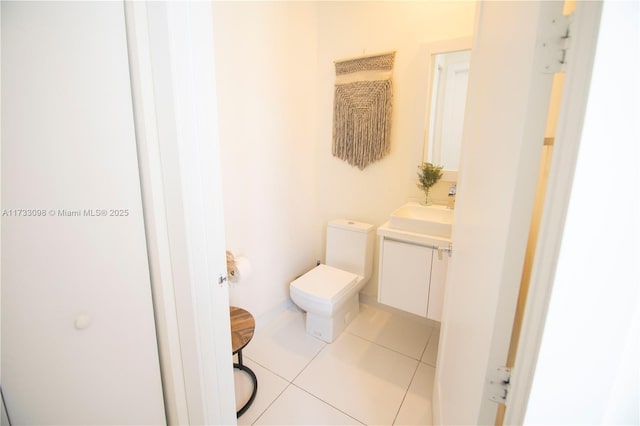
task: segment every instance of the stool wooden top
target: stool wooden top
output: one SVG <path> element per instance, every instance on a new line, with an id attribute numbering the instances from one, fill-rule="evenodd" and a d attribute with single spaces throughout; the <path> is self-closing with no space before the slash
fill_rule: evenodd
<path id="1" fill-rule="evenodd" d="M 255 321 L 251 313 L 241 308 L 233 306 L 230 306 L 230 317 L 232 341 L 232 353 L 234 354 L 243 349 L 253 337 L 255 328 Z"/>

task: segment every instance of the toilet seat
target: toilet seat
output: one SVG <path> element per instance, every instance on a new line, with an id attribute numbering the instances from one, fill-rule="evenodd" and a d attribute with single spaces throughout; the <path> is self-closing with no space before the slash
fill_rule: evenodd
<path id="1" fill-rule="evenodd" d="M 323 264 L 321 264 L 297 279 L 291 283 L 290 289 L 291 297 L 301 305 L 310 307 L 314 306 L 317 310 L 326 315 L 331 315 L 335 307 L 340 305 L 341 300 L 350 296 L 353 289 L 357 286 L 358 282 L 363 278 L 358 275 L 348 272 Z"/>

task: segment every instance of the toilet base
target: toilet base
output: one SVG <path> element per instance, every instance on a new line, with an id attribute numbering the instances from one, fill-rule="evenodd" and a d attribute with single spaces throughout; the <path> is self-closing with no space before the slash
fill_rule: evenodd
<path id="1" fill-rule="evenodd" d="M 332 343 L 359 313 L 359 294 L 357 293 L 350 298 L 330 317 L 323 316 L 307 312 L 306 321 L 306 329 L 307 333 L 328 343 Z"/>

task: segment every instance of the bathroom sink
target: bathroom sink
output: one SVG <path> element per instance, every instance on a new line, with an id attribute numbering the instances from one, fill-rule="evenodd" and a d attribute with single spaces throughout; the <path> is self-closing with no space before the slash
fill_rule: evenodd
<path id="1" fill-rule="evenodd" d="M 416 203 L 407 203 L 393 212 L 389 221 L 389 226 L 396 229 L 411 232 L 449 238 L 451 235 L 451 231 L 453 219 L 453 211 L 444 206 L 435 205 L 427 206 Z"/>

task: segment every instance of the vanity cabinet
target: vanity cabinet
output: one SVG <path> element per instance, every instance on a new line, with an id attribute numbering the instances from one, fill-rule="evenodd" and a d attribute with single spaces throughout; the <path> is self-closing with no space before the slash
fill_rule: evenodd
<path id="1" fill-rule="evenodd" d="M 448 258 L 446 254 L 439 258 L 436 246 L 426 245 L 389 238 L 383 236 L 380 240 L 380 250 L 378 302 L 395 308 L 437 321 L 441 321 Z"/>

